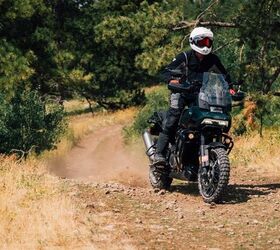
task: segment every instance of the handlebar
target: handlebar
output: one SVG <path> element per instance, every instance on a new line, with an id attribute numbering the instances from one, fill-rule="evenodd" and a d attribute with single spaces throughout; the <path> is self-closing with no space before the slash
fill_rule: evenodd
<path id="1" fill-rule="evenodd" d="M 173 83 L 169 82 L 168 87 L 168 89 L 174 92 L 181 93 L 194 93 L 195 91 L 199 91 L 202 85 L 202 82 L 198 80 L 196 80 L 189 83 L 188 82 L 186 83 L 190 86 L 186 86 L 186 84 Z M 239 86 L 239 88 L 237 92 L 233 95 L 231 95 L 234 102 L 235 101 L 241 101 L 245 98 L 246 94 L 244 92 L 240 91 L 240 87 L 244 82 L 244 80 L 242 79 L 237 82 L 232 84 L 233 85 Z M 183 72 L 181 70 L 177 69 L 172 69 L 174 70 L 168 69 L 173 79 L 180 81 L 183 76 Z"/>
<path id="2" fill-rule="evenodd" d="M 244 80 L 242 79 L 238 80 L 237 82 L 233 83 L 233 85 L 240 86 L 244 84 Z"/>
<path id="3" fill-rule="evenodd" d="M 244 100 L 246 96 L 245 92 L 241 91 L 236 92 L 233 96 L 232 94 L 232 100 L 235 101 L 243 101 Z"/>
<path id="4" fill-rule="evenodd" d="M 176 93 L 194 93 L 195 91 L 199 91 L 201 85 L 192 85 L 186 86 L 182 84 L 170 83 L 168 85 L 168 89 Z M 246 95 L 245 92 L 241 91 L 239 91 L 234 94 L 235 95 L 231 95 L 233 101 L 240 101 L 244 100 Z"/>
<path id="5" fill-rule="evenodd" d="M 188 93 L 193 92 L 200 89 L 201 85 L 191 85 L 187 86 L 182 84 L 170 83 L 168 85 L 168 89 L 174 92 L 179 93 Z"/>

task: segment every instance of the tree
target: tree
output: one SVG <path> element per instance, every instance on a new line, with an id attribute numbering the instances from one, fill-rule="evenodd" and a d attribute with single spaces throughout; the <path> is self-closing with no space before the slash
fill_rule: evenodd
<path id="1" fill-rule="evenodd" d="M 9 102 L 4 95 L 0 94 L 0 136 L 1 140 L 0 147 L 0 153 L 21 153 L 25 156 L 31 151 L 38 154 L 45 150 L 52 149 L 58 141 L 65 128 L 64 114 L 62 106 L 51 102 L 43 101 L 38 92 L 23 90 L 20 86 L 16 91 L 14 95 Z"/>
<path id="2" fill-rule="evenodd" d="M 248 90 L 266 93 L 277 90 L 279 70 L 278 60 L 279 52 L 278 38 L 279 34 L 279 3 L 275 0 L 266 0 L 245 2 L 241 0 L 206 0 L 200 1 L 186 0 L 111 0 L 96 1 L 92 0 L 56 0 L 52 1 L 44 0 L 0 0 L 0 23 L 1 63 L 0 88 L 8 90 L 12 93 L 13 86 L 23 82 L 27 85 L 43 94 L 52 94 L 59 95 L 63 98 L 71 97 L 75 93 L 92 100 L 107 108 L 121 108 L 140 103 L 145 99 L 141 88 L 160 81 L 158 72 L 178 53 L 189 48 L 188 37 L 192 29 L 200 24 L 209 27 L 215 32 L 214 50 L 221 58 L 236 81 L 246 75 L 248 83 Z"/>
<path id="3" fill-rule="evenodd" d="M 140 88 L 158 80 L 155 74 L 158 65 L 163 66 L 166 61 L 166 54 L 173 55 L 174 49 L 168 42 L 170 39 L 169 28 L 170 30 L 170 21 L 175 24 L 175 20 L 179 20 L 176 14 L 176 9 L 170 10 L 163 1 L 105 1 L 91 3 L 82 8 L 82 16 L 76 21 L 76 25 L 80 28 L 76 35 L 78 39 L 84 38 L 81 53 L 80 64 L 85 71 L 91 73 L 91 80 L 84 84 L 76 85 L 81 92 L 85 93 L 102 106 L 114 108 L 123 107 L 143 102 L 144 98 L 143 93 Z"/>
<path id="4" fill-rule="evenodd" d="M 248 78 L 253 84 L 251 88 L 257 91 L 261 91 L 264 95 L 273 89 L 273 85 L 276 81 L 280 73 L 280 66 L 279 62 L 280 50 L 280 46 L 279 42 L 280 36 L 280 32 L 279 11 L 280 5 L 279 1 L 273 0 L 267 0 L 259 1 L 253 0 L 243 5 L 242 14 L 238 20 L 240 38 L 240 42 L 244 44 L 247 48 L 245 51 L 246 73 L 248 74 Z"/>

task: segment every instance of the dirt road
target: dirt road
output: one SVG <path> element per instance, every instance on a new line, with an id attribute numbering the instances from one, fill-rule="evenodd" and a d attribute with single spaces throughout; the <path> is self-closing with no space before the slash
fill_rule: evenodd
<path id="1" fill-rule="evenodd" d="M 148 185 L 147 178 L 147 171 L 148 161 L 145 156 L 144 149 L 138 145 L 134 145 L 126 146 L 123 141 L 122 132 L 123 125 L 117 124 L 98 129 L 93 133 L 89 135 L 78 143 L 69 153 L 65 158 L 57 159 L 54 166 L 52 168 L 55 174 L 62 177 L 102 183 L 110 181 L 127 184 L 130 186 L 144 187 Z"/>
<path id="2" fill-rule="evenodd" d="M 175 181 L 170 192 L 154 192 L 149 186 L 147 180 L 147 162 L 141 148 L 135 146 L 128 148 L 123 144 L 121 135 L 122 125 L 115 125 L 101 128 L 78 143 L 64 160 L 60 159 L 56 166 L 56 174 L 63 177 L 82 180 L 79 184 L 73 184 L 71 194 L 80 206 L 81 212 L 78 218 L 82 226 L 86 226 L 91 234 L 93 244 L 96 249 L 280 249 L 280 175 L 272 175 L 269 171 L 260 173 L 256 170 L 245 169 L 241 166 L 232 169 L 230 185 L 222 205 L 208 205 L 203 202 L 197 190 L 197 184 L 193 183 L 187 184 Z"/>

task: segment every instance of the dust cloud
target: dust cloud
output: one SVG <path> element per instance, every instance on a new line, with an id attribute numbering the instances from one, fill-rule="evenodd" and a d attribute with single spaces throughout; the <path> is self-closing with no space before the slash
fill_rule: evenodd
<path id="1" fill-rule="evenodd" d="M 96 130 L 96 131 L 79 142 L 64 158 L 56 159 L 50 163 L 50 171 L 56 175 L 64 178 L 77 179 L 102 183 L 112 181 L 117 182 L 134 187 L 145 187 L 148 183 L 148 160 L 145 154 L 145 149 L 138 144 L 128 146 L 124 144 L 122 137 L 122 125 L 115 125 Z"/>

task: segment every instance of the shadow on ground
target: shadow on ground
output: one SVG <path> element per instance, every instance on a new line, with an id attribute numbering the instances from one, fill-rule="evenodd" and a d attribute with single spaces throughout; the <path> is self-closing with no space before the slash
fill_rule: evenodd
<path id="1" fill-rule="evenodd" d="M 269 195 L 269 194 L 277 192 L 278 189 L 280 189 L 280 183 L 274 183 L 270 184 L 239 184 L 229 185 L 226 193 L 222 199 L 221 203 L 224 204 L 235 204 L 244 203 L 253 198 L 256 197 L 256 198 Z M 198 184 L 196 183 L 188 183 L 184 184 L 180 184 L 172 185 L 170 189 L 170 192 L 176 192 L 187 195 L 199 196 Z"/>
<path id="2" fill-rule="evenodd" d="M 190 183 L 186 183 L 171 185 L 170 192 L 176 192 L 187 195 L 200 196 L 198 188 L 198 184 L 194 182 L 188 182 Z"/>
<path id="3" fill-rule="evenodd" d="M 227 194 L 225 196 L 223 200 L 223 203 L 230 204 L 235 204 L 247 202 L 249 200 L 254 197 L 258 198 L 259 197 L 266 196 L 272 193 L 275 193 L 279 188 L 280 190 L 280 183 L 273 183 L 269 184 L 241 184 L 229 185 Z"/>

